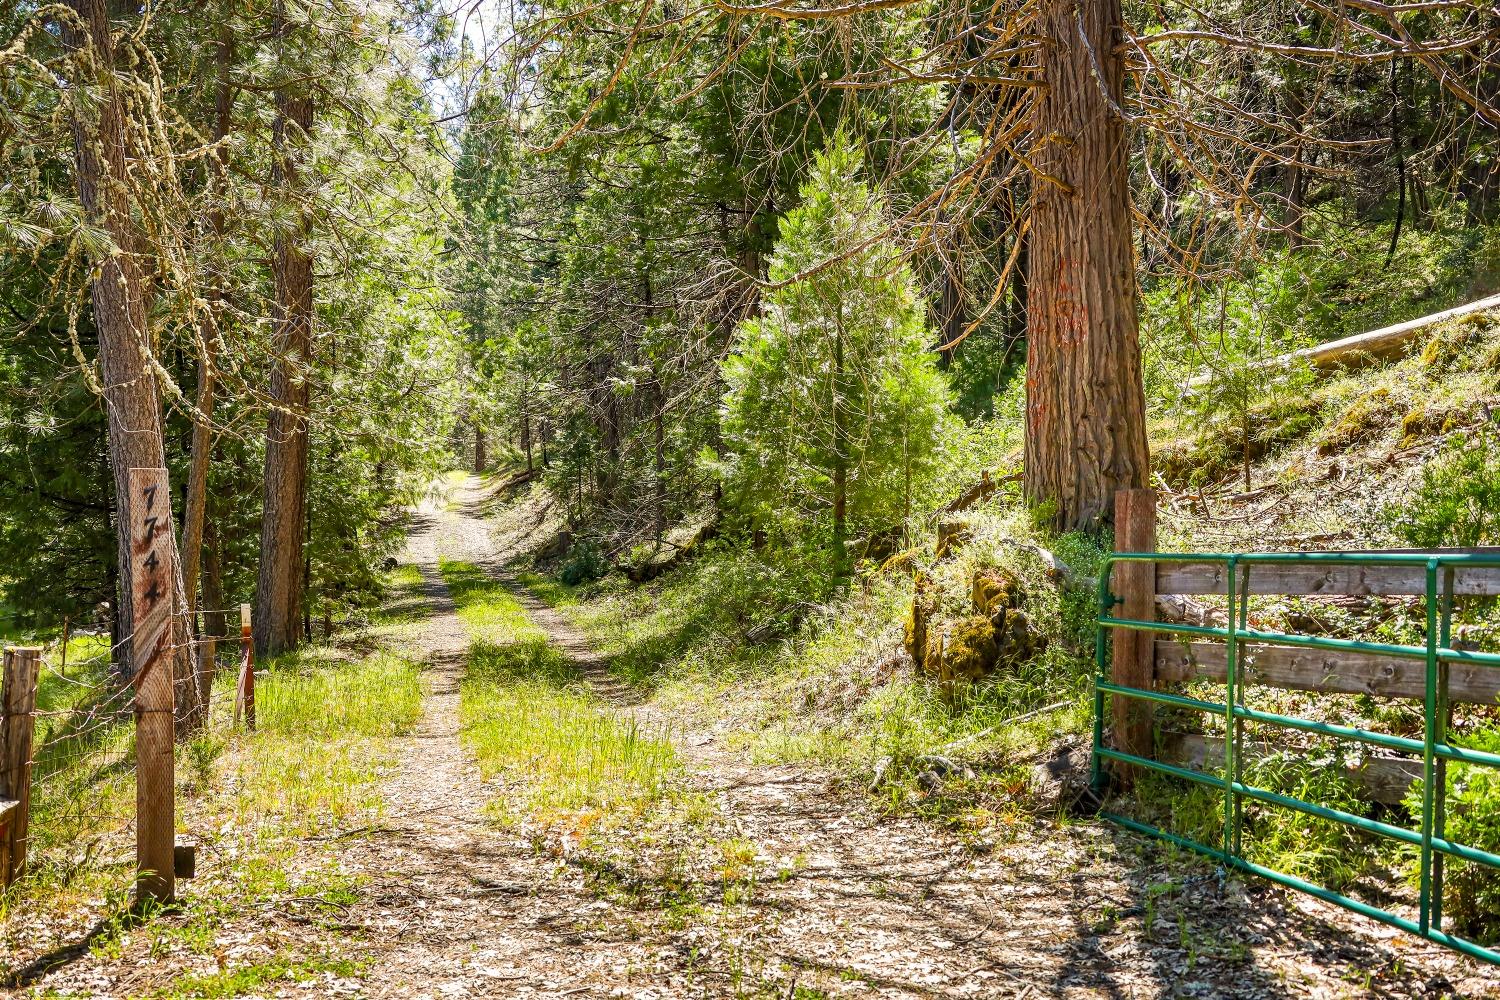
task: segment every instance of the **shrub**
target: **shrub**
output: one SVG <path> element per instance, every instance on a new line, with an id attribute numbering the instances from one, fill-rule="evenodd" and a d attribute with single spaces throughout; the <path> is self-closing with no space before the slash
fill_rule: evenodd
<path id="1" fill-rule="evenodd" d="M 1420 485 L 1404 500 L 1387 508 L 1387 518 L 1395 534 L 1413 546 L 1424 547 L 1455 546 L 1469 547 L 1500 542 L 1500 434 L 1487 428 L 1451 441 L 1423 470 Z"/>
<path id="2" fill-rule="evenodd" d="M 1446 781 L 1446 840 L 1493 853 L 1500 853 L 1500 770 L 1484 766 L 1449 763 Z M 1446 857 L 1444 875 L 1444 912 L 1457 932 L 1488 946 L 1500 940 L 1500 874 L 1490 868 Z M 1500 727 L 1489 725 L 1461 741 L 1467 748 L 1500 753 Z M 1405 803 L 1414 816 L 1420 816 L 1422 805 L 1422 784 L 1414 783 Z"/>
<path id="3" fill-rule="evenodd" d="M 570 586 L 598 579 L 606 574 L 611 567 L 608 558 L 602 547 L 594 540 L 585 538 L 579 540 L 571 547 L 558 575 L 562 582 Z"/>

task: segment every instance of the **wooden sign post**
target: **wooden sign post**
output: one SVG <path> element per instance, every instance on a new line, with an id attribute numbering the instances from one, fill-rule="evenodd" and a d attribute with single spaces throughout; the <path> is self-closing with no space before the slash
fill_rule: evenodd
<path id="1" fill-rule="evenodd" d="M 24 871 L 28 833 L 35 701 L 41 660 L 40 648 L 5 648 L 3 659 L 3 677 L 0 681 L 0 888 L 10 885 Z"/>
<path id="2" fill-rule="evenodd" d="M 174 841 L 175 827 L 173 623 L 175 549 L 166 469 L 134 469 L 129 470 L 131 533 L 131 594 L 134 630 L 132 644 L 135 695 L 137 786 L 137 903 L 150 899 L 166 903 L 174 897 Z"/>

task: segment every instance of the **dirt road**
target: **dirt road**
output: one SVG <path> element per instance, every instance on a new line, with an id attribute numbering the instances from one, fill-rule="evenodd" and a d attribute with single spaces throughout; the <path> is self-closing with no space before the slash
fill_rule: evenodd
<path id="1" fill-rule="evenodd" d="M 1104 825 L 1039 822 L 991 844 L 960 839 L 919 820 L 881 818 L 860 797 L 833 792 L 825 776 L 792 767 L 755 765 L 723 749 L 713 733 L 678 732 L 693 787 L 712 797 L 728 830 L 753 846 L 766 873 L 747 898 L 726 906 L 711 883 L 685 918 L 640 911 L 590 889 L 586 862 L 551 858 L 483 817 L 486 790 L 458 741 L 456 692 L 466 637 L 437 571 L 437 556 L 471 561 L 508 580 L 471 485 L 452 509 L 430 512 L 411 540 L 411 558 L 421 569 L 430 613 L 419 634 L 433 671 L 424 722 L 389 789 L 391 831 L 362 844 L 358 865 L 374 875 L 367 903 L 353 915 L 386 940 L 364 985 L 369 996 L 674 996 L 1091 997 L 1436 996 L 1452 990 L 1477 996 L 1496 981 L 1479 967 L 1307 900 L 1212 877 L 1181 885 L 1166 880 L 1129 840 Z M 564 617 L 518 589 L 527 611 L 605 697 L 633 701 Z"/>

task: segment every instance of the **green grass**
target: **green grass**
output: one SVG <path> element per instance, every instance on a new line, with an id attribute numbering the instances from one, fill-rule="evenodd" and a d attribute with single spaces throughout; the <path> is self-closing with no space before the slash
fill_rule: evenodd
<path id="1" fill-rule="evenodd" d="M 357 976 L 365 965 L 345 958 L 328 957 L 308 960 L 284 953 L 274 958 L 209 973 L 185 976 L 167 988 L 150 995 L 165 1000 L 216 1000 L 253 995 L 273 994 L 284 985 L 305 985 L 330 975 L 345 978 Z"/>
<path id="2" fill-rule="evenodd" d="M 468 672 L 461 689 L 460 715 L 464 742 L 474 754 L 486 779 L 502 776 L 520 791 L 515 800 L 495 806 L 503 817 L 517 808 L 538 819 L 588 825 L 601 818 L 637 815 L 669 793 L 679 763 L 668 735 L 643 727 L 632 714 L 611 706 L 593 694 L 506 589 L 471 564 L 444 561 L 441 567 L 462 619 L 474 637 L 469 650 Z"/>
<path id="3" fill-rule="evenodd" d="M 309 655 L 275 663 L 266 678 L 256 688 L 257 721 L 262 733 L 323 738 L 342 735 L 378 737 L 408 733 L 420 715 L 422 695 L 418 663 L 383 651 L 359 660 L 319 664 L 316 649 Z"/>
<path id="4" fill-rule="evenodd" d="M 267 676 L 256 683 L 257 732 L 224 768 L 234 791 L 233 811 L 244 824 L 273 823 L 289 833 L 312 835 L 379 813 L 383 800 L 377 783 L 383 768 L 393 763 L 384 740 L 410 732 L 420 715 L 422 690 L 418 663 L 383 651 L 355 661 L 321 662 L 316 650 L 275 661 Z"/>
<path id="5" fill-rule="evenodd" d="M 613 662 L 615 672 L 650 689 L 658 706 L 703 725 L 727 722 L 729 746 L 760 762 L 815 762 L 865 784 L 878 768 L 885 777 L 880 796 L 894 809 L 931 810 L 963 819 L 977 810 L 1018 817 L 1014 792 L 1025 785 L 1007 764 L 1048 744 L 1060 733 L 1085 733 L 1090 725 L 1089 679 L 1092 667 L 1091 599 L 1061 592 L 1034 553 L 1016 543 L 1045 544 L 1080 574 L 1094 573 L 1099 549 L 1080 538 L 1042 539 L 1018 512 L 999 507 L 974 514 L 975 539 L 955 557 L 937 563 L 919 552 L 919 562 L 954 600 L 966 600 L 971 575 L 988 565 L 1005 564 L 1025 580 L 1028 612 L 1049 631 L 1048 652 L 1018 670 L 999 673 L 982 684 L 947 690 L 888 663 L 901 644 L 901 627 L 912 598 L 912 579 L 903 573 L 869 574 L 847 592 L 828 593 L 752 552 L 719 544 L 649 585 L 635 586 L 615 577 L 581 587 L 568 587 L 533 572 L 521 577 L 533 592 L 568 615 Z M 943 796 L 927 796 L 916 787 L 917 759 L 934 751 L 998 765 L 992 780 L 967 787 L 952 782 Z M 1011 720 L 1050 706 L 1050 710 L 1017 723 Z"/>
<path id="6" fill-rule="evenodd" d="M 311 886 L 322 896 L 355 890 L 337 872 L 323 872 L 298 837 L 350 829 L 379 817 L 384 806 L 379 778 L 394 761 L 390 740 L 411 731 L 421 712 L 422 684 L 418 662 L 382 647 L 371 650 L 368 635 L 348 645 L 312 647 L 262 663 L 257 683 L 257 732 L 235 729 L 231 721 L 232 667 L 217 677 L 213 715 L 204 732 L 176 746 L 178 829 L 214 845 L 200 859 L 199 878 L 189 885 L 183 921 L 148 921 L 139 932 L 160 947 L 198 947 L 225 918 L 253 900 L 296 895 Z M 133 720 L 104 659 L 104 639 L 84 636 L 70 642 L 67 679 L 45 669 L 38 692 L 39 716 L 28 875 L 0 897 L 0 975 L 23 942 L 17 935 L 124 910 L 132 877 L 130 825 L 134 810 Z M 207 979 L 174 996 L 233 996 L 236 982 L 255 993 L 254 984 L 229 971 L 222 987 Z M 418 576 L 407 568 L 392 575 L 397 601 L 411 605 Z M 51 668 L 61 664 L 55 645 L 45 655 Z M 11 914 L 26 914 L 26 921 L 11 923 Z"/>

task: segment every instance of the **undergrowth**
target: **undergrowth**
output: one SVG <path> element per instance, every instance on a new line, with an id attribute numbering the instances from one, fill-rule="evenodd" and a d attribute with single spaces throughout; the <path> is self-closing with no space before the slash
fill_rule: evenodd
<path id="1" fill-rule="evenodd" d="M 1093 646 L 1092 597 L 1085 589 L 1059 587 L 1060 573 L 1083 579 L 1097 570 L 1100 547 L 1082 536 L 1051 536 L 1038 532 L 1010 495 L 967 514 L 966 544 L 937 559 L 929 536 L 885 570 L 869 564 L 848 590 L 828 589 L 826 577 L 792 572 L 776 556 L 727 542 L 710 542 L 697 557 L 642 588 L 615 576 L 577 588 L 536 572 L 522 573 L 523 582 L 582 628 L 620 676 L 650 692 L 663 709 L 725 731 L 730 746 L 761 762 L 814 762 L 861 784 L 876 780 L 878 797 L 892 809 L 932 812 L 965 824 L 980 814 L 1017 815 L 1015 803 L 1026 792 L 1025 760 L 1033 761 L 1062 733 L 1082 734 L 1088 727 Z M 1026 610 L 1047 632 L 1046 650 L 1039 657 L 975 684 L 941 685 L 920 676 L 901 652 L 901 623 L 911 608 L 914 571 L 924 571 L 957 603 L 966 602 L 974 573 L 1003 564 L 1023 580 Z M 950 754 L 988 767 L 988 780 L 950 782 L 936 795 L 916 781 L 934 755 Z"/>

